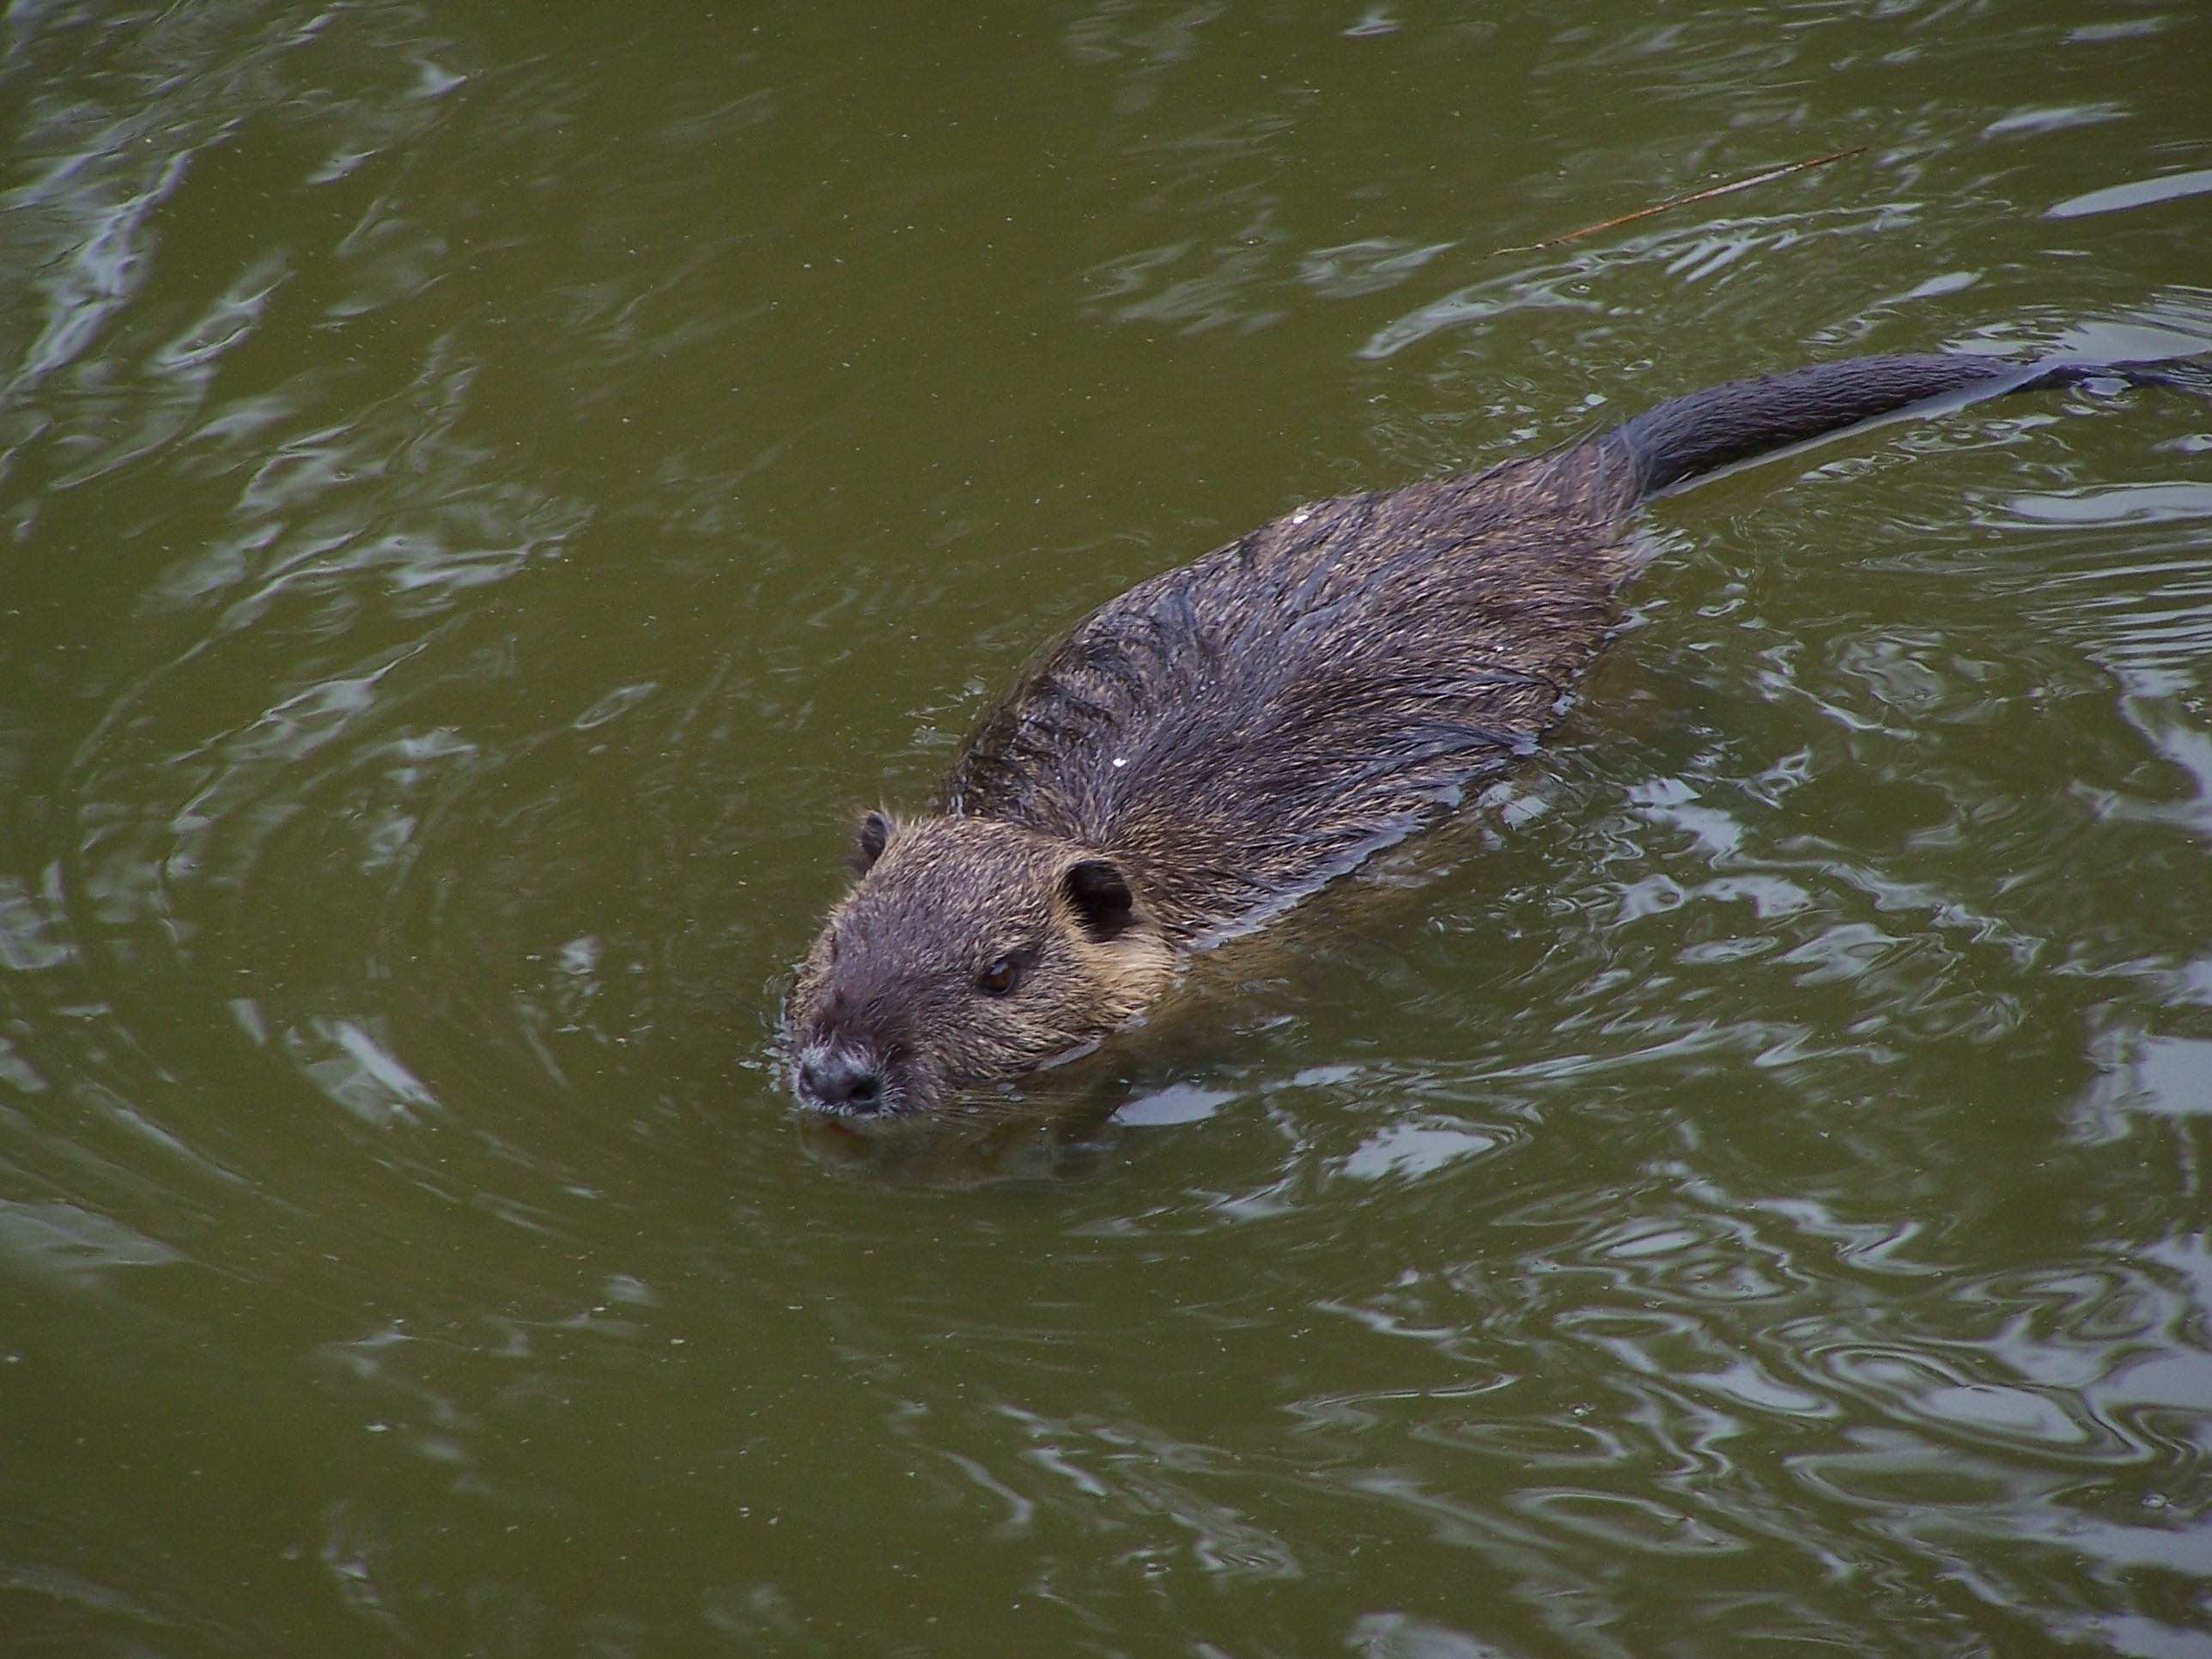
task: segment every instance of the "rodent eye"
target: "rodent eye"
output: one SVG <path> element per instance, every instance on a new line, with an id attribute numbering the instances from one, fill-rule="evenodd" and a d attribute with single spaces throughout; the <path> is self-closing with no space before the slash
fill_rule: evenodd
<path id="1" fill-rule="evenodd" d="M 1014 954 L 1007 953 L 996 957 L 983 971 L 977 980 L 978 989 L 993 996 L 1004 996 L 1011 993 L 1019 981 L 1022 964 Z"/>

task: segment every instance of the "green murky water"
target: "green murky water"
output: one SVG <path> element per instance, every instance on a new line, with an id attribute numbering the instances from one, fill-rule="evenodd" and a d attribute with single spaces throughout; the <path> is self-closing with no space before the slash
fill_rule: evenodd
<path id="1" fill-rule="evenodd" d="M 853 809 L 920 801 L 960 732 L 1027 653 L 1104 596 L 1308 497 L 1478 465 L 1710 381 L 1862 349 L 2045 345 L 2136 353 L 2212 344 L 2212 16 L 2189 3 L 1715 7 L 1092 3 L 1001 9 L 20 3 L 5 13 L 0 119 L 0 1650 L 70 1655 L 981 1653 L 1513 1659 L 1560 1656 L 2212 1654 L 2212 410 L 2170 396 L 2048 396 L 1854 437 L 1656 505 L 1637 617 L 1511 797 L 1315 910 L 1299 945 L 1223 974 L 1199 1019 L 1109 1073 L 1122 1110 L 1102 1129 L 861 1158 L 795 1125 L 774 1073 L 776 988 L 836 887 Z M 1858 144 L 1863 155 L 1559 247 L 1485 256 L 1742 173 Z"/>

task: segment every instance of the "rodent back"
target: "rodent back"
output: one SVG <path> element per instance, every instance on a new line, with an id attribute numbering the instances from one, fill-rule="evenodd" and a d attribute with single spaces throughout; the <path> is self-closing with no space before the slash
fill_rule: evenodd
<path id="1" fill-rule="evenodd" d="M 1614 617 L 1618 526 L 1634 498 L 1634 478 L 1615 456 L 1588 446 L 1462 477 L 1327 501 L 1298 509 L 1194 562 L 1146 581 L 1097 609 L 1034 664 L 971 737 L 939 789 L 942 811 L 1002 819 L 1127 857 L 1171 928 L 1185 935 L 1224 925 L 1316 884 L 1425 821 L 1467 786 L 1530 750 Z"/>

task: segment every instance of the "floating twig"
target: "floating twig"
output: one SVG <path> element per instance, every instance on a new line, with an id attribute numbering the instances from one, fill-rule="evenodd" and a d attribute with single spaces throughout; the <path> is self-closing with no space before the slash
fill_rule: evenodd
<path id="1" fill-rule="evenodd" d="M 1861 145 L 1772 168 L 1652 205 L 1595 224 L 1532 243 L 1494 249 L 1484 258 L 1541 250 L 1597 234 L 1677 208 L 1740 191 L 1864 153 L 1869 147 Z"/>

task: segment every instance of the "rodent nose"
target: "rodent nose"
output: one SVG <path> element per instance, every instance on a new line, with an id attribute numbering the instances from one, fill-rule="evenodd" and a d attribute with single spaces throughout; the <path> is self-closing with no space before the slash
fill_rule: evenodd
<path id="1" fill-rule="evenodd" d="M 833 1050 L 827 1054 L 803 1059 L 798 1069 L 801 1091 L 821 1107 L 836 1110 L 866 1113 L 875 1111 L 882 1094 L 882 1079 L 878 1070 L 865 1060 L 846 1050 Z"/>

